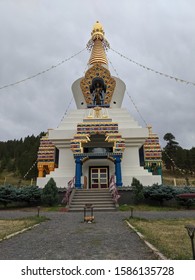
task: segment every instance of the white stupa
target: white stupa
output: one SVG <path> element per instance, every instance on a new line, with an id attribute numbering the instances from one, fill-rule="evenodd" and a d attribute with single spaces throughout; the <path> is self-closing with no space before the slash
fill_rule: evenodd
<path id="1" fill-rule="evenodd" d="M 42 150 L 40 147 L 38 162 L 39 176 L 37 180 L 37 185 L 43 187 L 52 176 L 58 187 L 65 187 L 70 180 L 75 176 L 75 188 L 82 188 L 90 189 L 99 188 L 108 188 L 109 177 L 114 174 L 117 187 L 126 186 L 130 186 L 134 176 L 145 186 L 151 185 L 155 183 L 161 183 L 161 175 L 154 175 L 142 166 L 140 166 L 140 162 L 139 149 L 142 147 L 149 135 L 148 128 L 144 128 L 139 125 L 125 108 L 121 108 L 126 87 L 124 82 L 118 78 L 111 76 L 109 69 L 105 51 L 110 46 L 105 38 L 102 25 L 97 21 L 93 28 L 88 46 L 91 51 L 91 55 L 88 64 L 88 69 L 84 76 L 75 81 L 72 86 L 73 93 L 77 108 L 66 115 L 57 128 L 49 131 L 47 136 L 43 139 Z M 46 156 L 44 159 L 44 153 L 50 145 L 50 159 Z"/>

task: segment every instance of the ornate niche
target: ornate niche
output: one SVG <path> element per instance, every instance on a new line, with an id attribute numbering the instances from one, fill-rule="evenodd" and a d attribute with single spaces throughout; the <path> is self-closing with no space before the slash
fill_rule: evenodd
<path id="1" fill-rule="evenodd" d="M 92 80 L 95 78 L 99 78 L 103 79 L 104 83 L 106 87 L 106 90 L 104 98 L 104 103 L 105 105 L 109 105 L 111 101 L 112 96 L 116 85 L 115 79 L 111 77 L 110 72 L 109 70 L 103 67 L 100 63 L 97 63 L 87 70 L 87 71 L 84 78 L 82 79 L 80 84 L 82 92 L 84 96 L 85 100 L 88 105 L 93 105 L 93 96 L 90 91 L 90 87 L 92 86 Z"/>

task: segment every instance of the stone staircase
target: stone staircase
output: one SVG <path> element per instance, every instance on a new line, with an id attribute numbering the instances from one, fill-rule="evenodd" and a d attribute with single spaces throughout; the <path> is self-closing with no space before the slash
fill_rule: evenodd
<path id="1" fill-rule="evenodd" d="M 69 210 L 70 212 L 77 211 L 84 211 L 84 208 L 85 204 L 92 204 L 94 209 L 94 211 L 114 211 L 116 210 L 116 206 L 112 199 L 111 195 L 108 189 L 83 189 L 81 190 L 75 189 L 70 201 Z"/>

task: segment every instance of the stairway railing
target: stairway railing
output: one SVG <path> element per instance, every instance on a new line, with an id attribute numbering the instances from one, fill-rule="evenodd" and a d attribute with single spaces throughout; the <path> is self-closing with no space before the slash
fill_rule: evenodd
<path id="1" fill-rule="evenodd" d="M 62 203 L 64 203 L 68 205 L 69 205 L 70 197 L 71 194 L 73 189 L 74 189 L 75 185 L 75 177 L 73 177 L 68 183 L 67 185 L 69 186 L 67 187 L 65 195 L 63 199 L 62 198 Z"/>
<path id="2" fill-rule="evenodd" d="M 119 198 L 120 198 L 120 196 L 117 189 L 115 181 L 115 177 L 116 176 L 112 175 L 109 181 L 109 191 L 111 192 L 112 198 L 115 203 L 117 203 Z"/>

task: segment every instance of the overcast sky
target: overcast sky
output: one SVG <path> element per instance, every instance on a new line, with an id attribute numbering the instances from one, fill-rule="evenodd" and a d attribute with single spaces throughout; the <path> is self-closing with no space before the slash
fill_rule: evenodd
<path id="1" fill-rule="evenodd" d="M 104 27 L 106 37 L 113 49 L 146 66 L 156 70 L 188 81 L 195 82 L 195 0 L 100 0 L 96 1 L 88 0 L 74 0 L 70 1 L 60 0 L 0 0 L 0 87 L 23 79 L 46 69 L 58 63 L 83 49 L 90 38 L 91 29 L 96 20 L 100 21 Z M 61 120 L 72 97 L 71 86 L 74 81 L 84 75 L 89 57 L 89 51 L 85 51 L 58 67 L 44 74 L 20 84 L 0 90 L 0 141 L 11 139 L 19 139 L 28 135 L 38 135 L 41 131 L 45 131 L 49 128 L 56 128 Z M 183 148 L 190 148 L 195 145 L 195 85 L 187 85 L 146 70 L 132 63 L 109 50 L 107 54 L 119 76 L 126 84 L 127 90 L 140 112 L 144 120 L 153 126 L 153 131 L 159 135 L 162 147 L 166 144 L 163 139 L 164 133 L 171 132 Z M 127 94 L 123 107 L 127 107 L 140 125 L 145 126 Z M 116 76 L 116 74 L 110 64 L 111 75 Z M 70 109 L 75 107 L 74 102 L 71 103 Z"/>

